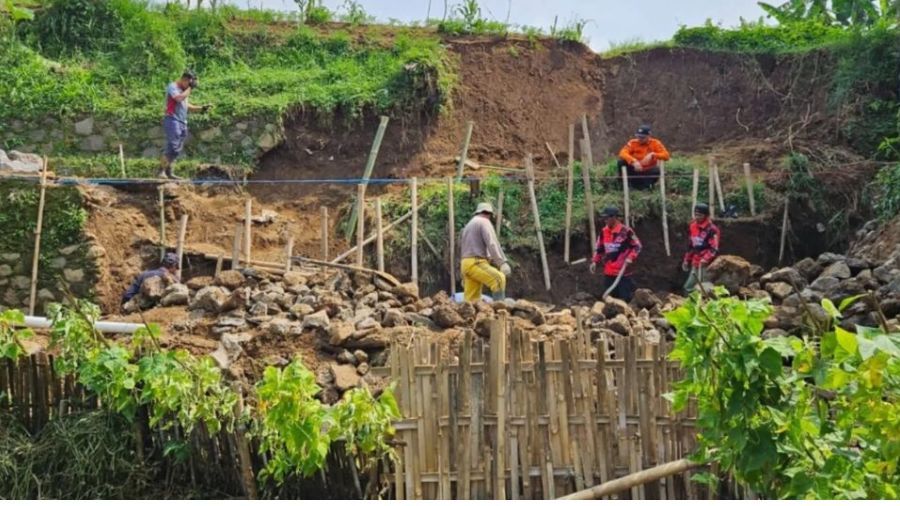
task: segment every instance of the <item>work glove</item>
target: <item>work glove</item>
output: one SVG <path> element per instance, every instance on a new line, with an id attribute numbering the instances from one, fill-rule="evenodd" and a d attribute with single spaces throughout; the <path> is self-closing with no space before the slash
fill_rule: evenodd
<path id="1" fill-rule="evenodd" d="M 500 266 L 500 270 L 505 276 L 509 276 L 511 273 L 511 268 L 508 263 L 504 263 Z"/>
<path id="2" fill-rule="evenodd" d="M 589 267 L 589 270 L 591 274 L 595 274 L 596 270 L 596 263 L 591 263 Z"/>
<path id="3" fill-rule="evenodd" d="M 690 270 L 690 266 L 688 262 L 683 262 L 681 268 L 683 272 L 687 272 Z"/>

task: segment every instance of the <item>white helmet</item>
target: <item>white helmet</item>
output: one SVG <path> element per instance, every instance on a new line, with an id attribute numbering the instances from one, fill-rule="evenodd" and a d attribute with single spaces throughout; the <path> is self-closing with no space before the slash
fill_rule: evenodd
<path id="1" fill-rule="evenodd" d="M 476 209 L 473 214 L 476 215 L 484 213 L 489 213 L 493 215 L 494 211 L 493 206 L 489 203 L 483 202 L 478 204 Z"/>

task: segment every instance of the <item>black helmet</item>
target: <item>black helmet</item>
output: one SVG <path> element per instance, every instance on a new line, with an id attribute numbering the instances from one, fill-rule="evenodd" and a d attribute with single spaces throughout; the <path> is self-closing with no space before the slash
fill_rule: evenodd
<path id="1" fill-rule="evenodd" d="M 644 125 L 639 126 L 636 131 L 635 135 L 642 136 L 649 136 L 651 132 L 651 129 L 649 125 L 644 124 Z"/>
<path id="2" fill-rule="evenodd" d="M 601 215 L 602 218 L 618 217 L 622 215 L 621 214 L 618 208 L 614 207 L 606 207 L 603 211 Z"/>
<path id="3" fill-rule="evenodd" d="M 710 209 L 708 205 L 704 203 L 697 203 L 694 209 L 695 214 L 696 213 L 702 214 L 705 216 L 709 216 L 710 214 Z"/>

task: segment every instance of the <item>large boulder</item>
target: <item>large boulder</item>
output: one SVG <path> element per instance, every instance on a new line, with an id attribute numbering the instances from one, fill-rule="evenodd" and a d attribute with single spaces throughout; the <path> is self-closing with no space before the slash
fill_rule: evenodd
<path id="1" fill-rule="evenodd" d="M 715 259 L 709 267 L 706 274 L 707 276 L 706 280 L 715 285 L 723 285 L 730 293 L 734 294 L 751 279 L 751 266 L 749 262 L 742 257 L 731 255 L 721 255 Z"/>
<path id="2" fill-rule="evenodd" d="M 342 392 L 359 386 L 360 378 L 355 366 L 348 364 L 335 364 L 331 366 L 331 371 L 334 378 L 334 383 L 338 390 Z"/>
<path id="3" fill-rule="evenodd" d="M 633 313 L 627 303 L 619 299 L 611 297 L 607 297 L 604 301 L 603 314 L 608 320 L 618 315 L 628 315 Z"/>
<path id="4" fill-rule="evenodd" d="M 450 328 L 463 325 L 465 322 L 455 309 L 450 304 L 438 306 L 434 309 L 432 317 L 433 321 L 443 328 Z"/>
<path id="5" fill-rule="evenodd" d="M 189 289 L 185 284 L 175 283 L 166 288 L 160 301 L 161 306 L 187 305 L 189 301 Z"/>
<path id="6" fill-rule="evenodd" d="M 773 271 L 764 275 L 760 279 L 760 283 L 767 284 L 773 282 L 783 282 L 792 285 L 796 285 L 800 289 L 804 288 L 807 284 L 806 278 L 795 269 L 791 267 L 785 267 Z"/>
<path id="7" fill-rule="evenodd" d="M 216 277 L 214 283 L 219 286 L 222 286 L 231 290 L 233 290 L 243 285 L 246 280 L 244 274 L 236 270 L 226 270 L 221 272 Z"/>
<path id="8" fill-rule="evenodd" d="M 328 331 L 330 326 L 330 320 L 326 310 L 320 310 L 318 312 L 306 315 L 302 322 L 303 329 L 320 329 Z"/>
<path id="9" fill-rule="evenodd" d="M 826 276 L 822 276 L 813 281 L 809 288 L 827 297 L 832 296 L 839 288 L 840 284 L 840 280 L 834 277 Z"/>
<path id="10" fill-rule="evenodd" d="M 822 276 L 833 277 L 839 279 L 847 279 L 851 277 L 851 272 L 850 268 L 845 261 L 838 261 L 831 264 L 823 270 Z"/>
<path id="11" fill-rule="evenodd" d="M 223 306 L 228 299 L 230 294 L 227 290 L 219 286 L 209 286 L 198 291 L 189 307 L 192 309 L 200 309 L 212 313 L 217 313 L 221 311 Z"/>
<path id="12" fill-rule="evenodd" d="M 194 291 L 199 290 L 213 284 L 214 279 L 210 276 L 196 276 L 187 281 L 186 285 L 189 289 Z"/>
<path id="13" fill-rule="evenodd" d="M 649 309 L 661 305 L 661 300 L 652 292 L 654 291 L 644 288 L 636 289 L 630 305 L 639 309 Z"/>
<path id="14" fill-rule="evenodd" d="M 818 277 L 819 277 L 823 270 L 823 266 L 813 259 L 808 257 L 796 263 L 793 267 L 808 281 L 812 281 Z"/>
<path id="15" fill-rule="evenodd" d="M 419 299 L 419 292 L 417 284 L 411 282 L 401 284 L 395 287 L 392 287 L 390 291 L 399 297 L 404 298 L 408 298 Z"/>
<path id="16" fill-rule="evenodd" d="M 788 297 L 793 292 L 793 288 L 790 284 L 783 282 L 771 282 L 766 285 L 766 289 L 772 296 L 774 300 L 778 301 L 782 301 Z"/>
<path id="17" fill-rule="evenodd" d="M 140 289 L 140 293 L 146 301 L 156 302 L 164 295 L 166 284 L 165 280 L 159 276 L 153 276 L 145 279 L 143 282 Z"/>

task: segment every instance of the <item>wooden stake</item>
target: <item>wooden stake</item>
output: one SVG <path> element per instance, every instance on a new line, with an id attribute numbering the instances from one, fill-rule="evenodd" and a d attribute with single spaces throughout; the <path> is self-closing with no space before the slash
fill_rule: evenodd
<path id="1" fill-rule="evenodd" d="M 364 248 L 363 244 L 365 237 L 365 199 L 365 185 L 360 183 L 357 187 L 357 201 L 358 217 L 356 229 L 356 241 L 357 247 L 356 264 L 361 267 L 364 265 Z"/>
<path id="2" fill-rule="evenodd" d="M 713 164 L 713 171 L 715 182 L 716 189 L 716 193 L 720 208 L 724 215 L 726 210 L 724 200 L 724 193 L 723 191 L 719 173 L 719 168 L 717 164 Z"/>
<path id="3" fill-rule="evenodd" d="M 244 259 L 248 264 L 251 260 L 251 245 L 252 241 L 251 228 L 252 199 L 248 198 L 245 203 L 244 230 L 243 228 L 244 236 L 243 241 Z"/>
<path id="4" fill-rule="evenodd" d="M 321 238 L 322 260 L 327 261 L 329 256 L 329 249 L 328 238 L 329 232 L 328 209 L 325 205 L 320 208 L 321 214 Z"/>
<path id="5" fill-rule="evenodd" d="M 753 180 L 752 180 L 750 164 L 748 163 L 744 163 L 743 166 L 744 173 L 749 203 L 751 216 L 756 216 L 755 202 L 755 198 L 753 188 Z"/>
<path id="6" fill-rule="evenodd" d="M 160 226 L 159 224 L 160 237 L 159 241 L 160 245 L 160 261 L 161 263 L 165 256 L 166 246 L 165 199 L 165 191 L 162 185 L 160 185 L 158 190 L 159 194 L 159 208 Z"/>
<path id="7" fill-rule="evenodd" d="M 410 219 L 412 215 L 412 211 L 410 211 L 383 227 L 382 232 L 384 233 L 401 224 Z M 338 263 L 354 254 L 357 250 L 357 246 L 353 246 L 330 261 L 333 263 Z M 366 238 L 363 244 L 367 245 L 377 240 L 377 235 L 373 233 Z"/>
<path id="8" fill-rule="evenodd" d="M 120 169 L 122 178 L 126 178 L 125 161 L 124 153 L 122 144 L 119 144 L 119 153 Z"/>
<path id="9" fill-rule="evenodd" d="M 660 189 L 661 205 L 663 228 L 664 243 L 667 256 L 671 256 L 667 215 L 667 210 L 665 170 L 665 162 L 661 160 L 659 164 L 660 172 Z"/>
<path id="10" fill-rule="evenodd" d="M 693 175 L 692 198 L 692 203 L 690 212 L 692 216 L 697 204 L 699 184 L 699 172 L 698 168 L 694 167 L 693 170 Z"/>
<path id="11" fill-rule="evenodd" d="M 503 214 L 504 195 L 504 191 L 502 187 L 499 190 L 497 212 L 495 220 L 495 230 L 499 240 Z"/>
<path id="12" fill-rule="evenodd" d="M 474 122 L 470 120 L 467 123 L 465 136 L 458 164 L 456 177 L 458 182 L 462 179 L 469 146 L 474 125 Z"/>
<path id="13" fill-rule="evenodd" d="M 48 171 L 48 160 L 46 156 L 43 159 L 43 164 L 40 180 L 39 199 L 37 217 L 35 232 L 35 243 L 33 257 L 30 288 L 29 309 L 29 315 L 33 317 L 36 305 L 37 284 L 37 280 L 39 269 L 39 261 L 43 219 L 46 191 L 46 179 Z"/>
<path id="14" fill-rule="evenodd" d="M 708 166 L 708 204 L 710 212 L 710 218 L 715 218 L 715 183 L 714 170 L 713 159 L 710 155 Z"/>
<path id="15" fill-rule="evenodd" d="M 559 162 L 559 161 L 549 142 L 545 142 L 545 145 L 552 158 L 557 169 L 561 170 L 563 169 Z"/>
<path id="16" fill-rule="evenodd" d="M 624 167 L 621 168 L 621 173 L 623 185 L 624 211 L 625 225 L 631 227 L 632 226 L 630 218 L 630 200 L 629 185 L 627 173 L 627 169 Z"/>
<path id="17" fill-rule="evenodd" d="M 597 239 L 596 235 L 597 233 L 595 221 L 595 216 L 591 186 L 590 175 L 592 164 L 592 159 L 588 143 L 585 139 L 581 139 L 582 167 L 582 177 L 584 189 L 586 209 L 588 215 L 590 230 L 590 235 L 591 243 L 588 250 L 593 251 L 595 247 Z"/>
<path id="18" fill-rule="evenodd" d="M 188 214 L 183 214 L 180 218 L 176 247 L 176 255 L 178 259 L 178 264 L 177 277 L 180 281 L 182 275 L 183 255 L 185 238 L 186 234 L 188 218 Z"/>
<path id="19" fill-rule="evenodd" d="M 372 174 L 389 119 L 387 116 L 381 116 L 379 125 L 368 156 L 362 179 L 363 190 L 362 195 L 364 197 L 367 186 Z M 356 226 L 356 222 L 359 211 L 361 201 L 359 198 L 352 209 L 346 236 L 348 243 Z"/>
<path id="20" fill-rule="evenodd" d="M 383 217 L 381 197 L 377 197 L 375 207 L 376 205 L 376 259 L 377 269 L 380 273 L 385 271 L 384 260 L 383 225 Z"/>
<path id="21" fill-rule="evenodd" d="M 218 277 L 218 276 L 222 270 L 223 266 L 224 256 L 223 254 L 219 254 L 217 258 L 216 263 L 214 274 L 214 277 Z"/>
<path id="22" fill-rule="evenodd" d="M 546 290 L 550 292 L 551 286 L 550 275 L 541 227 L 539 211 L 536 198 L 534 178 L 534 168 L 531 154 L 526 155 L 526 173 L 529 196 L 531 203 L 532 212 L 534 219 L 541 260 Z"/>
<path id="23" fill-rule="evenodd" d="M 567 265 L 570 261 L 571 228 L 572 206 L 574 183 L 574 133 L 575 125 L 570 123 L 569 128 L 568 156 L 567 175 L 567 192 L 565 226 L 564 247 L 564 261 Z"/>
<path id="24" fill-rule="evenodd" d="M 450 285 L 450 293 L 451 298 L 455 295 L 456 291 L 455 245 L 455 203 L 452 178 L 447 177 L 448 197 L 448 237 L 449 259 Z"/>
<path id="25" fill-rule="evenodd" d="M 236 270 L 240 268 L 240 257 L 241 247 L 243 232 L 243 226 L 239 221 L 235 226 L 235 232 L 233 242 L 232 254 L 231 269 Z"/>
<path id="26" fill-rule="evenodd" d="M 418 199 L 418 182 L 417 177 L 413 177 L 410 182 L 411 188 L 411 210 L 412 214 L 411 219 L 411 238 L 410 242 L 411 246 L 411 280 L 414 284 L 418 284 Z"/>
<path id="27" fill-rule="evenodd" d="M 780 242 L 778 262 L 779 266 L 783 260 L 786 243 L 787 233 L 789 222 L 789 207 L 790 197 L 786 193 L 784 207 L 782 227 Z"/>
<path id="28" fill-rule="evenodd" d="M 285 250 L 285 273 L 292 271 L 292 262 L 294 243 L 294 236 L 289 236 Z"/>

